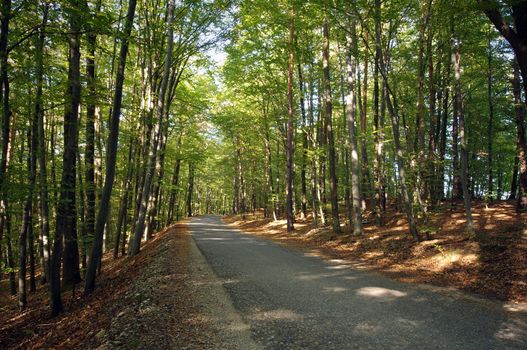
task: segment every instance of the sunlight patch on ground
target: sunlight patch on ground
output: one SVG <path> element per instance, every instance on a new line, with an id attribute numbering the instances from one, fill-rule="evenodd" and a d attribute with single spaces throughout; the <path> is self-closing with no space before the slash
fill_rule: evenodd
<path id="1" fill-rule="evenodd" d="M 458 249 L 453 250 L 449 250 L 443 251 L 439 253 L 432 257 L 432 258 L 436 265 L 438 270 L 442 270 L 450 268 L 455 264 L 471 265 L 477 263 L 478 257 L 474 254 L 468 254 Z"/>
<path id="2" fill-rule="evenodd" d="M 259 321 L 281 320 L 290 321 L 299 321 L 303 319 L 303 316 L 297 313 L 292 310 L 282 309 L 276 309 L 278 310 L 273 310 L 260 312 L 256 313 L 252 318 Z"/>
<path id="3" fill-rule="evenodd" d="M 379 287 L 364 287 L 357 290 L 356 294 L 362 296 L 377 298 L 381 298 L 387 300 L 395 300 L 395 299 L 407 296 L 407 293 L 396 290 Z"/>
<path id="4" fill-rule="evenodd" d="M 524 320 L 514 319 L 510 319 L 503 323 L 498 331 L 495 335 L 496 338 L 502 340 L 517 341 L 521 341 L 525 335 L 525 331 L 527 324 Z"/>
<path id="5" fill-rule="evenodd" d="M 342 293 L 348 291 L 348 289 L 347 288 L 339 287 L 323 287 L 323 292 L 326 293 Z"/>
<path id="6" fill-rule="evenodd" d="M 353 330 L 353 334 L 365 334 L 370 335 L 373 333 L 381 330 L 381 327 L 377 324 L 370 323 L 366 321 L 358 323 Z"/>

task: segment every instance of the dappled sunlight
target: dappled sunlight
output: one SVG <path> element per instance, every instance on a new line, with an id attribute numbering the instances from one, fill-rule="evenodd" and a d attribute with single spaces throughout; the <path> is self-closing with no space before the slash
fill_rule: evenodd
<path id="1" fill-rule="evenodd" d="M 310 273 L 303 273 L 295 278 L 301 281 L 313 281 L 327 278 L 331 278 L 343 276 L 346 272 L 332 272 L 328 273 L 316 273 L 318 274 Z M 350 279 L 356 279 L 356 277 L 350 277 Z M 344 276 L 347 277 L 349 276 Z"/>
<path id="2" fill-rule="evenodd" d="M 341 293 L 345 292 L 349 290 L 348 288 L 340 287 L 323 287 L 322 292 L 325 293 Z"/>
<path id="3" fill-rule="evenodd" d="M 292 310 L 284 309 L 278 309 L 276 310 L 262 311 L 254 314 L 251 319 L 258 321 L 277 321 L 275 320 L 284 321 L 290 321 L 292 322 L 301 321 L 304 317 Z"/>
<path id="4" fill-rule="evenodd" d="M 379 299 L 383 301 L 392 301 L 397 299 L 403 297 L 407 296 L 407 293 L 392 289 L 389 289 L 381 287 L 364 287 L 357 289 L 356 294 L 360 296 Z"/>
<path id="5" fill-rule="evenodd" d="M 343 265 L 335 265 L 327 266 L 324 268 L 331 270 L 339 270 L 348 269 L 352 267 L 351 265 L 347 264 Z"/>
<path id="6" fill-rule="evenodd" d="M 306 252 L 303 255 L 306 257 L 320 257 L 324 256 L 318 251 L 314 250 Z"/>
<path id="7" fill-rule="evenodd" d="M 362 321 L 357 323 L 354 327 L 352 331 L 353 334 L 358 335 L 366 335 L 371 336 L 369 335 L 374 334 L 382 330 L 381 326 L 379 324 L 375 324 L 371 322 L 366 321 Z"/>
<path id="8" fill-rule="evenodd" d="M 397 212 L 390 206 L 383 227 L 376 226 L 373 212 L 365 212 L 364 235 L 356 236 L 349 233 L 349 226 L 344 227 L 342 235 L 335 236 L 330 226 L 313 225 L 312 218 L 295 225 L 296 230 L 291 234 L 286 231 L 286 221 L 282 219 L 276 222 L 269 219 L 240 220 L 235 216 L 227 218 L 227 222 L 238 222 L 242 230 L 278 241 L 310 249 L 304 256 L 313 257 L 323 257 L 332 256 L 346 261 L 328 266 L 326 271 L 346 271 L 346 269 L 367 270 L 375 269 L 406 282 L 445 285 L 506 299 L 513 297 L 519 300 L 527 300 L 527 236 L 527 230 L 524 225 L 527 215 L 516 215 L 514 202 L 499 202 L 491 204 L 487 210 L 484 202 L 474 202 L 475 226 L 489 240 L 482 245 L 467 233 L 465 215 L 462 203 L 457 203 L 453 208 L 449 202 L 445 206 L 448 210 L 429 212 L 426 223 L 420 222 L 420 232 L 423 239 L 426 231 L 431 239 L 415 242 L 409 234 L 407 221 L 404 214 Z M 343 222 L 347 219 L 342 215 Z"/>
<path id="9" fill-rule="evenodd" d="M 196 240 L 203 241 L 232 241 L 233 239 L 234 238 L 217 237 L 203 238 L 199 237 L 201 238 L 196 238 Z"/>
<path id="10" fill-rule="evenodd" d="M 517 319 L 508 319 L 500 325 L 499 329 L 494 336 L 498 339 L 511 341 L 522 345 L 524 340 L 527 335 L 526 328 L 527 330 L 527 323 L 525 320 Z"/>

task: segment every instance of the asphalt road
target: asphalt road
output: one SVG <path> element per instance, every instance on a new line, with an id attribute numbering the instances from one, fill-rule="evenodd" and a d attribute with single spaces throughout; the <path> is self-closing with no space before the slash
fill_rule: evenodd
<path id="1" fill-rule="evenodd" d="M 235 307 L 243 319 L 250 327 L 253 339 L 267 349 L 515 349 L 527 349 L 527 321 L 525 313 L 505 311 L 505 306 L 497 302 L 480 300 L 470 297 L 398 282 L 375 273 L 357 269 L 342 261 L 321 258 L 308 251 L 292 249 L 242 233 L 223 224 L 218 216 L 195 217 L 189 225 L 196 243 L 215 273 L 221 280 Z"/>

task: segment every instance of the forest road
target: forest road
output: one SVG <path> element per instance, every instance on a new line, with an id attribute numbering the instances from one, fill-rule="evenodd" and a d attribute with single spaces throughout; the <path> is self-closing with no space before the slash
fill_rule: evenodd
<path id="1" fill-rule="evenodd" d="M 252 338 L 266 349 L 512 349 L 527 349 L 527 318 L 524 311 L 514 312 L 506 311 L 506 305 L 498 302 L 479 299 L 457 292 L 452 293 L 410 284 L 401 283 L 376 273 L 358 269 L 340 260 L 324 259 L 309 251 L 286 247 L 241 232 L 222 223 L 220 217 L 214 216 L 192 218 L 189 226 L 195 241 L 214 272 L 218 276 L 242 319 L 250 326 Z"/>

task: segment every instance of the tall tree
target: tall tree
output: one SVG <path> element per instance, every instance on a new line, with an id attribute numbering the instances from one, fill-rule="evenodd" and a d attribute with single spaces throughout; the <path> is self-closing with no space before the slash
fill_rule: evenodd
<path id="1" fill-rule="evenodd" d="M 123 39 L 120 50 L 117 72 L 114 98 L 112 112 L 110 122 L 110 131 L 108 141 L 108 156 L 106 168 L 106 174 L 102 197 L 100 203 L 95 226 L 94 239 L 90 256 L 88 268 L 86 272 L 85 280 L 84 293 L 88 294 L 92 292 L 95 286 L 96 271 L 102 252 L 102 248 L 104 228 L 107 221 L 112 190 L 115 174 L 119 129 L 119 122 L 121 113 L 122 101 L 122 95 L 129 42 L 134 21 L 136 5 L 136 0 L 129 0 L 125 24 L 123 30 Z"/>
<path id="2" fill-rule="evenodd" d="M 322 56 L 323 74 L 323 97 L 325 109 L 325 126 L 327 133 L 330 182 L 330 192 L 332 211 L 332 215 L 333 229 L 336 234 L 340 234 L 341 230 L 340 225 L 338 199 L 338 181 L 336 171 L 336 165 L 335 144 L 332 118 L 333 116 L 333 109 L 331 85 L 329 61 L 329 24 L 327 18 L 326 18 L 323 25 L 323 52 Z"/>
<path id="3" fill-rule="evenodd" d="M 288 49 L 289 53 L 287 86 L 288 114 L 286 135 L 286 156 L 287 170 L 286 174 L 287 196 L 286 212 L 287 222 L 287 231 L 290 232 L 294 230 L 294 214 L 293 207 L 294 197 L 293 188 L 294 172 L 293 166 L 294 148 L 293 150 L 294 127 L 293 123 L 294 115 L 293 77 L 294 67 L 294 46 L 293 46 L 295 34 L 295 13 L 293 8 L 291 8 L 289 22 L 289 38 Z"/>
<path id="4" fill-rule="evenodd" d="M 355 21 L 348 27 L 347 42 L 347 53 L 346 57 L 348 74 L 347 79 L 347 86 L 346 109 L 350 141 L 351 161 L 351 176 L 352 198 L 353 228 L 353 235 L 362 235 L 362 218 L 360 192 L 359 163 L 356 129 L 356 117 L 357 113 L 356 106 L 355 90 L 356 82 L 356 65 L 353 57 L 353 51 L 357 52 L 351 48 L 356 48 L 356 24 Z"/>
<path id="5" fill-rule="evenodd" d="M 83 4 L 81 0 L 71 0 L 66 5 L 69 24 L 68 42 L 69 46 L 68 59 L 68 74 L 67 89 L 65 95 L 63 168 L 60 189 L 60 195 L 56 218 L 55 237 L 53 245 L 53 253 L 51 259 L 51 290 L 52 314 L 57 315 L 62 312 L 60 273 L 62 257 L 64 261 L 63 282 L 65 286 L 72 286 L 81 281 L 79 266 L 79 260 L 77 236 L 76 189 L 76 157 L 78 149 L 78 115 L 81 91 L 80 72 L 80 39 L 82 27 L 82 18 L 81 11 Z M 64 252 L 63 249 L 63 238 L 64 240 Z"/>
<path id="6" fill-rule="evenodd" d="M 139 253 L 141 241 L 144 232 L 148 201 L 150 197 L 151 186 L 154 175 L 156 160 L 156 156 L 161 136 L 161 128 L 163 127 L 165 114 L 164 109 L 169 107 L 165 105 L 166 101 L 166 95 L 171 65 L 173 46 L 173 28 L 172 24 L 174 15 L 174 4 L 170 1 L 168 5 L 167 30 L 167 43 L 164 63 L 164 67 L 156 111 L 157 115 L 157 120 L 154 129 L 154 134 L 153 143 L 149 152 L 148 166 L 143 187 L 137 220 L 128 253 L 131 257 Z"/>

